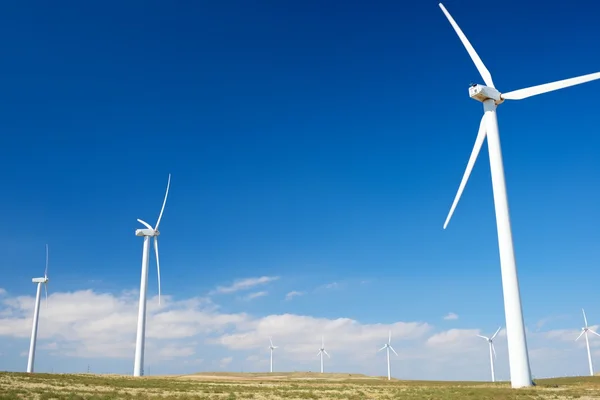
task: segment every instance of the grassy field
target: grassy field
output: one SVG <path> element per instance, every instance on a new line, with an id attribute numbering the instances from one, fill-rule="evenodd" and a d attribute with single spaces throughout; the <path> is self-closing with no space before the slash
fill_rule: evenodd
<path id="1" fill-rule="evenodd" d="M 348 399 L 352 400 L 367 399 L 462 399 L 600 399 L 600 377 L 584 377 L 538 380 L 536 388 L 513 390 L 505 383 L 410 381 L 393 380 L 389 382 L 385 378 L 351 374 L 285 373 L 263 374 L 233 374 L 221 373 L 135 378 L 122 376 L 81 374 L 77 375 L 47 374 L 0 373 L 0 399 L 72 399 L 183 399 L 257 399 Z"/>

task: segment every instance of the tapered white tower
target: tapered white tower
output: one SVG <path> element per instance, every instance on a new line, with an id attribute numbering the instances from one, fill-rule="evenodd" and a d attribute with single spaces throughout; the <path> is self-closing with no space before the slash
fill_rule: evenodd
<path id="1" fill-rule="evenodd" d="M 582 335 L 585 336 L 586 345 L 587 349 L 588 361 L 589 366 L 590 376 L 594 376 L 594 373 L 592 360 L 589 342 L 588 336 L 588 332 L 590 332 L 598 336 L 600 336 L 600 334 L 597 333 L 588 327 L 588 324 L 586 316 L 584 309 L 582 309 L 583 316 L 584 320 L 584 328 L 583 326 L 581 334 L 574 340 L 578 340 Z"/>
<path id="2" fill-rule="evenodd" d="M 387 351 L 387 366 L 388 380 L 391 380 L 391 376 L 390 355 L 390 349 L 397 357 L 398 355 L 395 351 L 391 345 L 391 331 L 389 331 L 389 336 L 388 343 L 386 343 L 383 347 L 378 350 L 378 352 L 383 350 L 386 349 Z"/>
<path id="3" fill-rule="evenodd" d="M 269 337 L 270 347 L 269 345 L 270 353 L 270 371 L 272 374 L 273 370 L 273 353 L 274 349 L 278 348 L 278 346 L 274 346 L 271 337 Z"/>
<path id="4" fill-rule="evenodd" d="M 495 333 L 490 337 L 483 336 L 481 335 L 476 335 L 479 337 L 484 339 L 488 342 L 489 346 L 489 354 L 490 360 L 491 376 L 492 382 L 495 382 L 495 380 L 494 359 L 496 358 L 496 354 L 493 342 L 494 339 L 499 332 L 501 328 L 500 326 Z"/>
<path id="5" fill-rule="evenodd" d="M 469 97 L 482 103 L 484 114 L 481 120 L 478 135 L 460 185 L 444 225 L 445 230 L 457 205 L 486 136 L 488 147 L 497 230 L 504 303 L 511 382 L 512 388 L 528 387 L 533 385 L 529 361 L 525 330 L 513 243 L 498 125 L 496 108 L 506 100 L 518 100 L 595 80 L 600 79 L 600 72 L 504 93 L 496 89 L 490 73 L 471 44 L 455 21 L 440 2 L 440 7 L 467 51 L 484 81 L 486 85 L 474 84 L 469 89 Z M 482 22 L 481 29 L 495 29 L 493 24 L 487 26 Z"/>
<path id="6" fill-rule="evenodd" d="M 324 344 L 324 338 L 322 335 L 322 344 L 317 355 L 320 356 L 320 372 L 323 373 L 324 371 L 323 355 L 325 354 L 329 359 L 330 357 L 330 356 L 325 349 Z"/>
<path id="7" fill-rule="evenodd" d="M 140 219 L 136 220 L 146 227 L 146 229 L 137 229 L 135 233 L 138 236 L 144 237 L 142 260 L 142 266 L 140 290 L 140 294 L 138 318 L 134 366 L 134 376 L 141 376 L 145 373 L 143 369 L 144 361 L 145 333 L 146 311 L 147 283 L 148 279 L 148 270 L 150 246 L 150 238 L 154 236 L 154 246 L 157 265 L 158 285 L 159 305 L 160 303 L 161 288 L 160 283 L 160 270 L 158 244 L 158 237 L 160 233 L 158 229 L 164 210 L 166 203 L 170 185 L 170 181 L 171 175 L 169 174 L 167 187 L 162 207 L 155 227 L 153 228 L 146 222 Z"/>
<path id="8" fill-rule="evenodd" d="M 41 288 L 42 284 L 44 285 L 46 297 L 46 305 L 47 303 L 47 284 L 49 280 L 47 275 L 48 269 L 48 245 L 46 245 L 46 264 L 44 276 L 43 278 L 33 278 L 32 282 L 37 284 L 36 300 L 34 306 L 34 311 L 32 331 L 30 341 L 30 345 L 27 368 L 27 373 L 34 373 L 34 365 L 35 355 L 37 336 L 39 315 L 41 298 Z"/>

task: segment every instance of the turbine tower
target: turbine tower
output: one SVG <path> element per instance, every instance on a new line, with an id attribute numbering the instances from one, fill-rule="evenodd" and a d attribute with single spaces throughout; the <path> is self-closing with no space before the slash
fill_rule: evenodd
<path id="1" fill-rule="evenodd" d="M 34 364 L 37 335 L 39 317 L 39 313 L 41 297 L 41 285 L 44 284 L 45 293 L 46 297 L 46 309 L 47 307 L 47 284 L 49 280 L 47 275 L 48 269 L 48 246 L 46 243 L 46 263 L 44 277 L 38 278 L 33 278 L 32 281 L 33 283 L 37 283 L 37 290 L 35 303 L 34 308 L 33 324 L 30 342 L 30 346 L 28 359 L 27 370 L 28 373 L 34 373 Z"/>
<path id="2" fill-rule="evenodd" d="M 391 380 L 391 376 L 390 357 L 390 349 L 397 357 L 398 355 L 395 351 L 391 345 L 391 331 L 389 331 L 389 338 L 388 343 L 386 343 L 383 347 L 378 350 L 378 352 L 382 350 L 387 349 L 387 362 L 388 380 Z"/>
<path id="3" fill-rule="evenodd" d="M 600 334 L 599 334 L 588 327 L 588 325 L 586 315 L 584 310 L 582 309 L 584 320 L 584 328 L 583 326 L 581 334 L 576 338 L 576 342 L 582 335 L 585 335 L 586 344 L 587 348 L 588 359 L 590 374 L 590 376 L 594 376 L 593 366 L 592 361 L 588 336 L 588 332 L 590 332 L 598 336 L 600 336 Z"/>
<path id="4" fill-rule="evenodd" d="M 477 336 L 486 340 L 489 344 L 489 350 L 490 362 L 491 372 L 492 382 L 495 382 L 495 380 L 494 359 L 496 358 L 496 354 L 493 342 L 494 339 L 499 332 L 501 328 L 500 326 L 495 333 L 490 337 L 483 336 L 481 335 L 477 335 Z"/>
<path id="5" fill-rule="evenodd" d="M 277 348 L 278 348 L 278 346 L 274 346 L 271 337 L 269 337 L 270 345 L 269 347 L 270 351 L 270 371 L 272 374 L 273 370 L 273 350 Z"/>
<path id="6" fill-rule="evenodd" d="M 150 238 L 154 236 L 154 247 L 157 265 L 159 304 L 160 305 L 161 286 L 160 285 L 160 272 L 158 242 L 158 237 L 160 233 L 158 229 L 166 203 L 170 185 L 170 180 L 171 176 L 169 173 L 167 188 L 161 210 L 155 227 L 153 228 L 146 222 L 138 218 L 137 221 L 144 225 L 147 229 L 137 229 L 135 232 L 136 236 L 144 237 L 143 248 L 139 307 L 136 342 L 134 365 L 134 371 L 133 375 L 137 377 L 143 375 L 145 336 L 146 308 L 146 301 L 148 274 L 149 257 L 150 247 Z"/>
<path id="7" fill-rule="evenodd" d="M 324 370 L 323 367 L 323 354 L 327 355 L 328 358 L 330 358 L 330 355 L 326 352 L 324 344 L 324 338 L 322 335 L 322 344 L 317 355 L 319 356 L 320 354 L 320 360 L 321 372 L 322 374 Z"/>
<path id="8" fill-rule="evenodd" d="M 439 5 L 466 49 L 483 79 L 486 85 L 474 84 L 469 89 L 470 97 L 483 103 L 484 114 L 481 120 L 478 135 L 459 188 L 444 225 L 444 230 L 449 222 L 466 184 L 483 142 L 487 135 L 497 230 L 505 312 L 511 382 L 512 388 L 528 387 L 533 385 L 529 361 L 516 265 L 514 253 L 505 180 L 499 135 L 496 108 L 506 100 L 517 100 L 576 85 L 600 78 L 600 72 L 504 93 L 499 92 L 495 87 L 490 73 L 460 28 L 442 4 Z"/>

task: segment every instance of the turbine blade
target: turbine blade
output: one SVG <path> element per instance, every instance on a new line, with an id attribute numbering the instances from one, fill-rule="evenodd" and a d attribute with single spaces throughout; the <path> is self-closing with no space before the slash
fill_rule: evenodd
<path id="1" fill-rule="evenodd" d="M 398 355 L 395 350 L 394 350 L 392 346 L 389 346 L 390 349 L 397 357 Z"/>
<path id="2" fill-rule="evenodd" d="M 588 329 L 588 332 L 590 332 L 598 336 L 600 336 L 600 334 L 599 334 L 596 332 L 590 329 Z"/>
<path id="3" fill-rule="evenodd" d="M 489 340 L 489 338 L 485 336 L 479 335 L 477 335 L 477 336 L 486 340 Z"/>
<path id="4" fill-rule="evenodd" d="M 324 348 L 324 336 L 322 336 L 322 348 Z"/>
<path id="5" fill-rule="evenodd" d="M 49 257 L 49 253 L 48 244 L 46 244 L 46 261 L 44 277 L 46 278 L 47 276 L 48 269 Z"/>
<path id="6" fill-rule="evenodd" d="M 386 345 L 385 345 L 376 352 L 378 352 L 386 348 Z"/>
<path id="7" fill-rule="evenodd" d="M 492 340 L 494 339 L 501 329 L 501 328 L 500 326 L 491 338 Z"/>
<path id="8" fill-rule="evenodd" d="M 585 330 L 582 330 L 582 332 L 580 334 L 575 340 L 576 342 L 585 332 Z"/>
<path id="9" fill-rule="evenodd" d="M 46 308 L 48 308 L 48 295 L 47 286 L 47 282 L 44 283 L 45 292 Z"/>
<path id="10" fill-rule="evenodd" d="M 494 345 L 493 344 L 492 342 L 491 345 L 491 347 L 493 354 L 495 360 L 497 357 Z"/>
<path id="11" fill-rule="evenodd" d="M 273 343 L 271 337 L 269 337 L 269 339 L 271 347 L 273 347 Z"/>
<path id="12" fill-rule="evenodd" d="M 163 214 L 166 203 L 170 185 L 171 174 L 169 174 L 168 178 L 168 182 L 166 191 L 164 199 L 162 206 L 156 225 L 154 229 L 157 230 L 158 230 L 159 225 Z"/>
<path id="13" fill-rule="evenodd" d="M 138 223 L 139 222 L 149 229 L 153 230 L 151 229 L 154 229 L 146 222 L 140 219 L 137 219 Z"/>
<path id="14" fill-rule="evenodd" d="M 517 90 L 502 94 L 501 97 L 507 100 L 518 100 L 541 94 L 565 88 L 573 86 L 595 80 L 600 79 L 600 72 L 597 72 L 573 78 L 566 79 L 554 82 Z"/>
<path id="15" fill-rule="evenodd" d="M 319 356 L 320 355 L 322 351 L 320 349 L 319 352 L 318 351 L 317 356 Z"/>
<path id="16" fill-rule="evenodd" d="M 326 354 L 329 359 L 330 357 L 330 356 L 325 349 L 324 351 L 323 349 L 324 354 Z"/>
<path id="17" fill-rule="evenodd" d="M 452 205 L 449 213 L 443 227 L 445 230 L 460 199 L 476 160 L 482 146 L 484 140 L 486 136 L 486 131 L 485 120 L 486 116 L 485 113 L 481 120 L 479 129 L 477 137 L 469 160 L 464 174 L 458 190 Z"/>
<path id="18" fill-rule="evenodd" d="M 585 312 L 583 308 L 582 309 L 583 316 L 584 318 L 585 326 L 587 329 L 588 325 L 588 324 Z"/>
<path id="19" fill-rule="evenodd" d="M 161 286 L 160 265 L 159 258 L 158 241 L 158 237 L 154 235 L 154 246 L 156 258 L 157 267 L 158 285 L 159 305 L 161 304 Z"/>
<path id="20" fill-rule="evenodd" d="M 475 50 L 458 25 L 450 14 L 443 5 L 442 3 L 438 3 L 440 7 L 452 26 L 459 37 L 462 43 L 468 52 L 477 69 L 482 77 L 487 86 L 495 87 L 490 73 L 478 55 Z"/>
<path id="21" fill-rule="evenodd" d="M 388 344 L 391 344 L 391 329 L 389 332 L 389 337 Z"/>

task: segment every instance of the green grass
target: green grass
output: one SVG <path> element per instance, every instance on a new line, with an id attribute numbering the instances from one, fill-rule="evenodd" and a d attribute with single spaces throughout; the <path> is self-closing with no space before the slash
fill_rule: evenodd
<path id="1" fill-rule="evenodd" d="M 505 400 L 516 399 L 578 399 L 583 400 L 600 398 L 600 377 L 584 377 L 538 380 L 535 388 L 513 390 L 508 383 L 413 381 L 386 380 L 380 377 L 368 377 L 363 375 L 299 373 L 255 374 L 200 374 L 184 376 L 150 377 L 134 378 L 125 376 L 76 374 L 48 374 L 0 373 L 0 400 L 26 399 L 52 400 L 165 399 L 229 400 L 246 399 L 264 400 L 289 399 L 328 399 L 351 400 L 374 399 L 435 399 L 450 400 L 501 399 Z"/>

